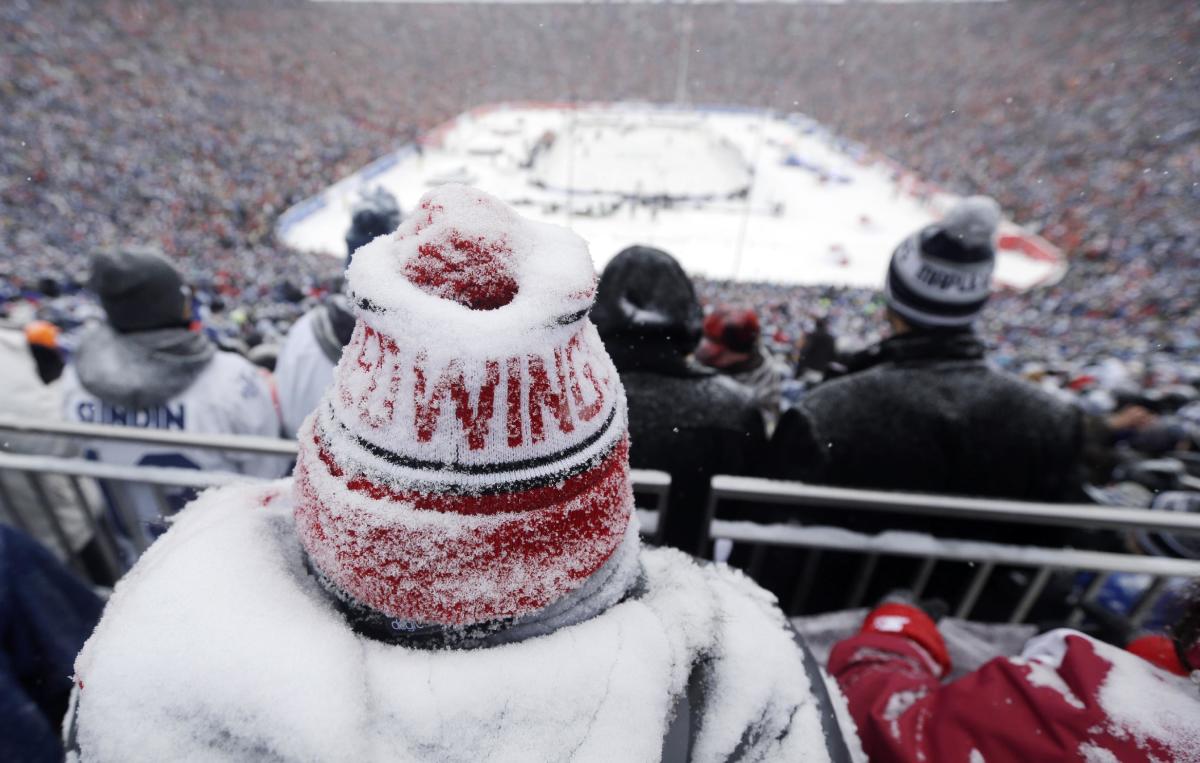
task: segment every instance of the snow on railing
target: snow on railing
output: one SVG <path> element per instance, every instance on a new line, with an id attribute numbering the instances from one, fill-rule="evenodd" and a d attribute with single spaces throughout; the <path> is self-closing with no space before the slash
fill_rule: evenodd
<path id="1" fill-rule="evenodd" d="M 770 546 L 813 550 L 792 591 L 788 612 L 801 611 L 811 592 L 822 551 L 847 552 L 864 555 L 855 579 L 848 582 L 847 608 L 862 605 L 881 556 L 923 559 L 910 584 L 914 596 L 922 596 L 938 562 L 962 562 L 975 568 L 953 614 L 961 618 L 969 617 L 997 566 L 1036 569 L 1009 613 L 1008 622 L 1024 622 L 1056 572 L 1097 573 L 1072 602 L 1068 622 L 1077 628 L 1113 574 L 1149 576 L 1149 581 L 1127 615 L 1129 628 L 1136 630 L 1142 625 L 1174 581 L 1200 577 L 1200 560 L 1167 558 L 1076 549 L 1027 546 L 938 537 L 925 533 L 888 530 L 874 536 L 838 527 L 803 525 L 805 509 L 836 509 L 847 512 L 888 512 L 1014 525 L 1078 527 L 1200 535 L 1200 516 L 1133 508 L 1111 508 L 1094 505 L 1051 504 L 839 488 L 745 477 L 715 476 L 705 514 L 711 540 L 746 544 L 755 549 L 751 558 L 761 560 L 761 550 Z M 719 504 L 730 501 L 796 507 L 795 523 L 762 523 L 721 519 L 716 516 Z M 755 575 L 754 560 L 749 573 Z"/>
<path id="2" fill-rule="evenodd" d="M 172 512 L 165 490 L 169 488 L 205 489 L 240 482 L 262 480 L 235 473 L 171 467 L 117 465 L 84 459 L 0 453 L 0 520 L 30 533 L 36 525 L 47 528 L 39 539 L 53 546 L 78 572 L 93 578 L 97 577 L 68 538 L 62 519 L 63 506 L 55 506 L 47 490 L 47 480 L 66 480 L 91 537 L 96 538 L 105 577 L 116 578 L 125 571 L 126 565 L 120 561 L 122 545 L 130 545 L 139 553 L 152 542 L 132 508 L 121 500 L 121 492 L 107 489 L 112 482 L 147 487 L 158 506 L 161 517 L 168 523 Z M 0 432 L 56 437 L 81 442 L 100 440 L 186 449 L 211 449 L 231 452 L 294 456 L 297 452 L 296 441 L 240 435 L 201 434 L 128 427 L 62 422 L 45 422 L 0 415 Z M 662 471 L 632 469 L 631 478 L 636 493 L 654 499 L 651 507 L 637 509 L 642 534 L 651 540 L 657 537 L 661 518 L 665 513 L 671 477 Z M 82 481 L 97 482 L 114 522 L 101 520 L 81 507 L 96 503 L 86 498 Z M 123 544 L 114 529 L 115 522 L 125 529 L 128 536 Z M 23 494 L 17 497 L 5 484 L 21 486 Z"/>

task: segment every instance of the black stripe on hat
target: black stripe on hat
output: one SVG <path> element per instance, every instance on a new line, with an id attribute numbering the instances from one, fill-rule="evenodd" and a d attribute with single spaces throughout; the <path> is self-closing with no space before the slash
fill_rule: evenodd
<path id="1" fill-rule="evenodd" d="M 354 434 L 336 415 L 331 406 L 330 410 L 334 419 L 358 445 L 371 454 L 395 466 L 421 471 L 433 471 L 467 475 L 490 475 L 527 470 L 551 465 L 569 458 L 582 452 L 603 438 L 614 424 L 617 408 L 614 404 L 604 423 L 592 434 L 582 440 L 552 454 L 527 459 L 479 464 L 466 464 L 418 459 L 391 451 Z"/>
<path id="2" fill-rule="evenodd" d="M 578 322 L 587 316 L 591 308 L 590 304 L 589 306 L 580 310 L 570 313 L 554 317 L 548 325 L 553 326 L 568 326 Z M 368 312 L 383 315 L 389 311 L 367 298 L 358 298 L 357 303 L 358 307 L 363 310 Z"/>
<path id="3" fill-rule="evenodd" d="M 945 302 L 933 300 L 918 294 L 905 283 L 893 260 L 889 266 L 888 279 L 888 286 L 894 301 L 918 311 L 948 318 L 961 318 L 973 316 L 982 310 L 990 295 L 986 295 L 980 299 L 965 303 Z"/>
<path id="4" fill-rule="evenodd" d="M 948 231 L 934 225 L 920 236 L 920 250 L 925 255 L 952 263 L 961 264 L 978 264 L 987 262 L 995 259 L 995 251 L 990 243 L 979 245 L 970 245 Z"/>
<path id="5" fill-rule="evenodd" d="M 407 490 L 429 493 L 481 496 L 516 493 L 551 486 L 589 470 L 609 457 L 621 442 L 619 438 L 596 454 L 573 465 L 558 469 L 553 469 L 541 475 L 518 479 L 511 479 L 491 485 L 474 485 L 440 481 L 436 477 L 437 471 L 443 471 L 442 464 L 435 462 L 424 462 L 387 451 L 346 431 L 358 445 L 374 455 L 393 464 L 417 470 L 430 471 L 429 481 L 416 481 L 406 486 Z M 328 442 L 318 421 L 316 433 L 327 448 Z M 559 458 L 565 451 L 561 451 L 545 459 Z M 608 427 L 607 423 L 596 435 L 602 434 Z M 415 466 L 411 464 L 425 464 L 434 466 Z M 571 448 L 572 453 L 562 459 L 574 454 L 575 448 Z M 337 423 L 345 430 L 345 424 Z M 504 466 L 519 462 L 507 462 Z M 595 435 L 588 441 L 597 439 Z M 380 474 L 381 480 L 386 478 Z"/>

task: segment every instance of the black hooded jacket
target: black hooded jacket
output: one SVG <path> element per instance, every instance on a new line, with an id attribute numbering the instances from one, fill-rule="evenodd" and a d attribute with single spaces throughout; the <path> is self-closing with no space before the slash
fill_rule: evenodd
<path id="1" fill-rule="evenodd" d="M 770 469 L 774 476 L 845 487 L 1054 502 L 1080 499 L 1083 480 L 1084 413 L 1017 379 L 987 367 L 983 345 L 970 331 L 908 333 L 887 340 L 861 356 L 862 369 L 823 385 L 783 416 L 771 444 Z M 890 530 L 925 532 L 941 537 L 1051 546 L 1092 545 L 1098 540 L 1066 529 L 1043 528 L 1032 538 L 1027 526 L 936 517 L 827 509 L 805 511 L 803 522 L 834 525 L 869 534 Z M 1011 584 L 1008 574 L 995 574 L 972 616 L 984 619 L 1007 616 L 1024 590 Z M 786 597 L 805 562 L 796 555 L 779 553 L 768 559 L 762 584 Z M 867 598 L 882 596 L 899 581 L 913 580 L 915 562 L 890 559 L 881 561 Z M 801 608 L 808 613 L 845 607 L 845 592 L 839 588 L 816 586 Z M 824 558 L 816 575 L 822 580 L 847 578 L 858 574 L 859 558 Z M 924 594 L 956 601 L 965 579 L 942 574 Z M 1058 617 L 1058 610 L 1038 608 L 1037 617 Z"/>
<path id="2" fill-rule="evenodd" d="M 887 339 L 872 352 L 867 368 L 820 387 L 783 417 L 772 444 L 773 470 L 778 476 L 840 486 L 1041 501 L 1062 501 L 1077 498 L 1081 484 L 1084 436 L 1081 410 L 1050 397 L 1031 385 L 987 367 L 982 342 L 971 332 L 920 332 Z"/>
<path id="3" fill-rule="evenodd" d="M 621 377 L 628 399 L 632 467 L 668 471 L 672 479 L 666 522 L 660 529 L 661 540 L 691 553 L 701 552 L 705 545 L 704 515 L 712 474 L 750 474 L 760 468 L 765 449 L 765 428 L 750 391 L 728 378 L 698 366 L 689 359 L 701 336 L 702 314 L 691 281 L 670 254 L 649 247 L 635 246 L 622 251 L 604 270 L 599 283 L 592 318 Z"/>

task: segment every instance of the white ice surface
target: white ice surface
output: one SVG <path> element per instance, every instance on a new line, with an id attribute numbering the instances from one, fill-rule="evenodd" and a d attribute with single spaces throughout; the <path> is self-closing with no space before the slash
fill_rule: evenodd
<path id="1" fill-rule="evenodd" d="M 350 221 L 350 209 L 363 189 L 381 186 L 395 194 L 407 215 L 428 187 L 449 180 L 469 183 L 515 204 L 533 219 L 568 226 L 589 242 L 598 268 L 626 246 L 639 243 L 660 247 L 676 256 L 688 272 L 718 278 L 879 287 L 891 253 L 902 239 L 944 213 L 954 201 L 880 155 L 841 139 L 799 114 L 788 118 L 739 111 L 694 111 L 629 104 L 583 106 L 575 110 L 521 106 L 482 108 L 461 116 L 440 131 L 421 153 L 403 150 L 350 177 L 330 180 L 322 207 L 292 224 L 281 224 L 280 235 L 292 247 L 344 256 L 344 235 Z M 734 152 L 755 172 L 750 197 L 653 211 L 644 207 L 603 214 L 620 195 L 692 188 L 695 196 L 738 186 L 741 176 Z M 1015 250 L 1001 249 L 995 274 L 997 283 L 1021 289 L 1062 276 L 1063 261 L 1033 259 Z M 534 146 L 547 132 L 557 136 L 553 146 L 530 167 L 522 166 Z M 1004 222 L 1001 235 L 1020 232 L 1014 225 Z M 549 182 L 544 190 L 531 184 L 538 178 Z M 571 194 L 557 186 L 563 180 L 575 193 Z M 1055 256 L 1053 246 L 1038 242 Z"/>

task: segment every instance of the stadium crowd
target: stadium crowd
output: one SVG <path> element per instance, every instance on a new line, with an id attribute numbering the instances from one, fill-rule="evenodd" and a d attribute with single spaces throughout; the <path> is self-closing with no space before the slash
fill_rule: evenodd
<path id="1" fill-rule="evenodd" d="M 281 211 L 415 135 L 473 106 L 501 100 L 670 100 L 678 95 L 673 66 L 685 29 L 693 48 L 684 98 L 697 103 L 725 103 L 804 111 L 838 132 L 886 154 L 953 193 L 989 193 L 1018 222 L 1039 231 L 1073 258 L 1067 278 L 1055 287 L 1000 300 L 996 332 L 983 332 L 1001 357 L 1055 363 L 1110 355 L 1126 361 L 1193 350 L 1200 342 L 1191 296 L 1199 289 L 1200 222 L 1194 212 L 1200 193 L 1200 119 L 1193 95 L 1200 83 L 1194 51 L 1200 23 L 1195 6 L 1161 0 L 1113 3 L 1084 12 L 1070 5 L 928 4 L 884 6 L 484 6 L 341 6 L 293 2 L 176 4 L 155 2 L 11 2 L 0 10 L 0 104 L 7 116 L 1 129 L 0 299 L 70 288 L 83 277 L 87 247 L 131 240 L 153 243 L 176 259 L 225 332 L 270 339 L 305 311 L 293 302 L 323 292 L 337 272 L 336 261 L 286 250 L 271 235 Z M 877 327 L 852 325 L 869 295 L 837 291 L 831 307 L 838 334 L 854 343 L 869 344 Z M 761 310 L 809 313 L 814 290 L 762 286 L 748 296 Z"/>
<path id="2" fill-rule="evenodd" d="M 936 620 L 961 581 L 949 573 L 929 579 L 923 602 L 895 587 L 896 565 L 862 591 L 881 602 L 830 652 L 827 678 L 778 601 L 828 612 L 846 594 L 842 585 L 817 585 L 814 603 L 784 593 L 850 572 L 836 556 L 797 568 L 799 549 L 768 549 L 751 579 L 711 559 L 706 495 L 712 473 L 761 474 L 819 484 L 1046 501 L 1079 501 L 1120 437 L 1154 427 L 1155 417 L 1136 404 L 1099 416 L 990 366 L 974 325 L 989 303 L 1000 209 L 988 197 L 970 197 L 896 246 L 884 281 L 885 339 L 846 360 L 811 331 L 801 361 L 827 377 L 793 407 L 781 412 L 783 368 L 768 355 L 755 311 L 723 305 L 704 315 L 693 283 L 670 253 L 632 246 L 607 263 L 597 283 L 584 240 L 566 230 L 531 225 L 500 201 L 466 185 L 442 185 L 391 235 L 359 235 L 396 220 L 394 201 L 378 197 L 356 211 L 348 234 L 347 300 L 335 294 L 291 329 L 278 372 L 280 388 L 313 389 L 282 404 L 304 407 L 297 461 L 101 439 L 85 441 L 93 458 L 111 465 L 173 466 L 289 480 L 239 483 L 194 497 L 130 482 L 83 526 L 82 547 L 58 548 L 84 572 L 95 549 L 114 536 L 133 568 L 104 608 L 47 550 L 16 529 L 0 526 L 0 612 L 8 613 L 0 704 L 28 721 L 0 744 L 0 752 L 59 757 L 53 725 L 65 716 L 65 749 L 99 760 L 199 753 L 230 760 L 263 754 L 338 757 L 473 760 L 508 749 L 531 756 L 730 761 L 747 754 L 786 760 L 921 760 L 939 752 L 1065 756 L 1094 749 L 1129 760 L 1200 759 L 1193 684 L 1200 657 L 1196 599 L 1178 583 L 1169 627 L 1097 612 L 1065 628 L 1082 580 L 1068 573 L 1043 581 L 1032 595 L 1009 573 L 982 578 L 969 610 L 990 621 L 1018 604 L 1037 606 L 1035 637 L 1020 652 L 956 667 Z M 10 340 L 6 367 L 26 400 L 59 396 L 68 421 L 197 433 L 278 435 L 283 423 L 270 375 L 235 353 L 218 350 L 197 327 L 183 277 L 161 253 L 123 246 L 94 255 L 87 286 L 103 309 L 55 386 L 44 384 L 37 354 Z M 907 514 L 880 520 L 854 512 L 805 515 L 859 532 L 911 530 L 1021 544 L 1028 529 Z M 669 472 L 668 506 L 649 545 L 640 538 L 630 466 Z M 1117 550 L 1124 537 L 1042 529 L 1037 543 Z M 4 507 L 18 519 L 52 509 L 37 479 L 32 494 Z M 364 695 L 355 676 L 381 674 L 394 680 Z M 90 514 L 101 498 L 76 493 L 74 513 Z M 315 715 L 324 721 L 316 733 L 300 720 Z M 734 547 L 731 563 L 745 565 L 745 549 Z"/>
<path id="3" fill-rule="evenodd" d="M 871 589 L 878 605 L 828 658 L 828 681 L 774 599 L 737 571 L 639 540 L 629 468 L 664 469 L 673 479 L 659 544 L 712 558 L 703 511 L 711 473 L 742 473 L 845 486 L 1061 502 L 1104 498 L 1096 488 L 1121 477 L 1121 459 L 1200 450 L 1197 175 L 1200 8 L 1159 0 L 1077 7 L 1012 3 L 855 6 L 354 6 L 271 0 L 254 3 L 15 1 L 0 8 L 1 311 L 25 332 L 2 329 L 7 413 L 206 434 L 299 435 L 299 457 L 221 458 L 215 451 L 148 452 L 132 442 L 86 442 L 91 457 L 113 465 L 186 467 L 292 481 L 235 485 L 204 494 L 138 563 L 139 544 L 193 497 L 187 490 L 95 495 L 67 483 L 1 483 L 7 512 L 44 514 L 25 528 L 59 558 L 15 528 L 0 527 L 0 713 L 22 733 L 0 735 L 0 757 L 59 759 L 58 720 L 68 713 L 65 746 L 91 759 L 246 758 L 369 759 L 400 751 L 415 759 L 511 758 L 717 760 L 1003 759 L 1200 760 L 1195 682 L 1200 675 L 1200 603 L 1195 591 L 1175 599 L 1174 628 L 1145 637 L 1090 611 L 1081 631 L 1056 629 L 945 684 L 953 668 L 934 603 Z M 610 261 L 595 286 L 583 243 L 564 234 L 513 253 L 539 236 L 500 202 L 463 186 L 441 186 L 394 237 L 373 239 L 358 214 L 347 238 L 354 305 L 340 295 L 341 262 L 282 249 L 272 227 L 288 205 L 458 112 L 492 100 L 677 99 L 801 110 L 964 196 L 979 190 L 1072 255 L 1064 281 L 1026 294 L 990 294 L 998 205 L 976 197 L 898 244 L 880 291 L 691 280 L 669 253 L 635 244 Z M 129 575 L 106 606 L 62 566 L 62 558 L 105 585 L 101 526 L 113 533 Z M 1019 543 L 993 527 L 895 517 L 851 526 L 862 533 L 904 528 Z M 1169 494 L 1196 510 L 1195 476 L 1127 470 L 1144 484 L 1147 508 Z M 1067 576 L 1034 596 L 1039 624 L 1061 624 L 1078 579 Z M 797 558 L 765 554 L 756 582 L 779 595 L 797 583 Z M 556 278 L 516 283 L 499 255 L 536 258 L 554 250 Z M 1129 537 L 1046 533 L 1041 543 L 1128 552 Z M 982 591 L 982 616 L 1013 608 L 1012 576 L 996 575 Z M 683 43 L 695 50 L 682 94 L 670 66 Z M 36 437 L 5 439 L 5 450 L 58 455 Z M 523 309 L 494 314 L 522 289 L 538 293 Z M 1197 549 L 1169 536 L 1165 556 L 1197 557 Z M 937 597 L 964 582 L 943 574 L 927 590 Z M 47 489 L 72 526 L 46 512 Z M 847 573 L 826 558 L 823 580 Z M 287 374 L 311 374 L 286 395 Z M 429 355 L 447 360 L 435 379 Z"/>

